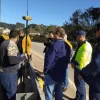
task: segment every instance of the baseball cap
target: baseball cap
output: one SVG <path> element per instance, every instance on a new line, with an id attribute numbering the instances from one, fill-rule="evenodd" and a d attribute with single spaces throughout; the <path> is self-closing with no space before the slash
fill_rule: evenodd
<path id="1" fill-rule="evenodd" d="M 76 32 L 76 36 L 79 35 L 84 35 L 85 37 L 86 33 L 86 32 L 82 30 Z"/>

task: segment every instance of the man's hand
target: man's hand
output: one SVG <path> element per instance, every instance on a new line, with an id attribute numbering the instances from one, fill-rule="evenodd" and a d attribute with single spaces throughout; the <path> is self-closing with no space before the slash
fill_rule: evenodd
<path id="1" fill-rule="evenodd" d="M 28 56 L 25 52 L 24 56 L 25 54 L 26 59 L 28 59 Z"/>
<path id="2" fill-rule="evenodd" d="M 83 78 L 81 75 L 77 76 L 81 79 Z"/>
<path id="3" fill-rule="evenodd" d="M 71 62 L 71 66 L 74 70 L 75 66 L 73 63 L 72 64 Z"/>

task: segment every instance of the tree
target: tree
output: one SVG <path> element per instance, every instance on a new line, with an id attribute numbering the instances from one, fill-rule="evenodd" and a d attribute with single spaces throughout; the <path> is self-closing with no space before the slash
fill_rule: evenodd
<path id="1" fill-rule="evenodd" d="M 77 10 L 72 14 L 72 18 L 71 16 L 70 20 L 73 25 L 78 25 L 79 23 L 81 12 L 82 14 L 81 10 Z"/>
<path id="2" fill-rule="evenodd" d="M 25 28 L 25 25 L 21 23 L 17 22 L 16 25 L 16 29 L 23 28 Z"/>
<path id="3" fill-rule="evenodd" d="M 0 27 L 2 27 L 7 28 L 11 30 L 12 29 L 20 28 L 24 28 L 26 26 L 24 24 L 17 22 L 15 26 L 15 24 L 10 24 L 2 22 L 0 22 Z"/>
<path id="4" fill-rule="evenodd" d="M 76 10 L 72 15 L 70 19 L 70 22 L 66 22 L 66 20 L 63 26 L 67 33 L 68 33 L 69 39 L 73 40 L 74 38 L 73 37 L 73 33 L 75 33 L 75 31 L 80 30 L 81 30 L 81 29 L 86 31 L 87 33 L 87 37 L 89 41 L 94 42 L 95 40 L 95 33 L 96 25 L 99 21 L 100 23 L 100 8 L 97 8 L 91 7 L 87 9 L 82 12 L 81 10 Z"/>

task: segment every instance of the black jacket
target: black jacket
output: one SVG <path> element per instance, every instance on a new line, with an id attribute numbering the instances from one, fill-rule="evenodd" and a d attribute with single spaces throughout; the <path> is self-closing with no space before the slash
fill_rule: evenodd
<path id="1" fill-rule="evenodd" d="M 100 41 L 98 41 L 98 45 L 97 45 L 95 50 L 93 54 L 91 62 L 84 68 L 82 70 L 80 74 L 84 77 L 83 78 L 88 85 L 90 86 L 91 92 L 100 93 Z"/>
<path id="2" fill-rule="evenodd" d="M 17 43 L 18 48 L 21 55 L 23 52 L 22 43 L 23 37 L 19 37 L 19 39 Z"/>
<path id="3" fill-rule="evenodd" d="M 19 63 L 25 60 L 27 58 L 25 56 L 21 57 L 18 49 L 16 44 L 12 41 L 11 40 L 7 40 L 3 42 L 0 47 L 0 70 L 1 68 L 3 72 L 11 73 L 15 73 L 19 68 Z"/>
<path id="4" fill-rule="evenodd" d="M 52 38 L 48 38 L 46 42 L 43 44 L 47 47 L 45 47 L 43 53 L 46 53 L 49 49 L 53 40 Z"/>

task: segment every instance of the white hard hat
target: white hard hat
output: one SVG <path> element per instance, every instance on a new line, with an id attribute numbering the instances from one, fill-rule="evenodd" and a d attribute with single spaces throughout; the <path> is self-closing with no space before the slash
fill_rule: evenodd
<path id="1" fill-rule="evenodd" d="M 2 34 L 3 32 L 3 34 L 8 33 L 11 31 L 8 29 L 4 29 L 6 30 L 3 30 Z"/>

